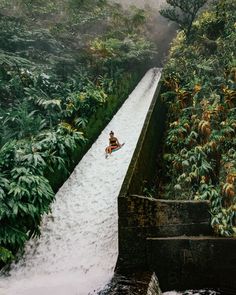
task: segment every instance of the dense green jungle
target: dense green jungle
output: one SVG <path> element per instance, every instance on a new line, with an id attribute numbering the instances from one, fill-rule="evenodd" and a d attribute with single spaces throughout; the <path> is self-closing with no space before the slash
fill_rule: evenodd
<path id="1" fill-rule="evenodd" d="M 147 29 L 151 16 L 147 11 L 134 7 L 125 11 L 121 5 L 98 0 L 83 1 L 75 0 L 33 0 L 18 0 L 8 1 L 0 0 L 0 116 L 1 120 L 0 135 L 0 266 L 7 264 L 22 250 L 26 241 L 31 237 L 40 235 L 39 225 L 42 215 L 50 211 L 50 205 L 58 188 L 69 175 L 75 165 L 112 117 L 145 72 L 154 62 L 157 52 L 156 47 Z"/>
<path id="2" fill-rule="evenodd" d="M 162 91 L 161 98 L 168 106 L 168 117 L 162 152 L 158 157 L 157 175 L 152 186 L 145 188 L 146 195 L 151 197 L 157 194 L 158 198 L 184 200 L 210 200 L 211 223 L 216 235 L 229 237 L 236 236 L 236 191 L 235 187 L 236 179 L 236 140 L 235 136 L 236 130 L 236 2 L 231 0 L 213 1 L 190 25 L 181 23 L 182 29 L 178 34 L 172 45 L 169 59 L 165 67 L 162 79 Z M 177 19 L 171 14 L 172 19 Z"/>
<path id="3" fill-rule="evenodd" d="M 104 0 L 16 0 L 8 1 L 0 0 L 0 208 L 0 268 L 9 263 L 23 250 L 25 242 L 32 237 L 40 235 L 40 221 L 43 214 L 50 212 L 50 206 L 58 188 L 68 176 L 82 156 L 111 118 L 148 68 L 157 64 L 158 46 L 149 28 L 153 23 L 153 11 L 132 7 L 128 10 Z M 236 43 L 236 3 L 232 0 L 219 0 L 210 5 L 187 28 L 178 21 L 180 30 L 172 45 L 168 61 L 163 71 L 161 97 L 168 107 L 168 122 L 162 152 L 158 157 L 160 163 L 154 185 L 144 191 L 151 198 L 158 192 L 158 197 L 180 199 L 211 200 L 212 225 L 217 235 L 232 236 L 236 234 L 235 216 L 236 212 L 235 195 L 236 163 L 235 139 L 236 61 L 235 53 Z"/>

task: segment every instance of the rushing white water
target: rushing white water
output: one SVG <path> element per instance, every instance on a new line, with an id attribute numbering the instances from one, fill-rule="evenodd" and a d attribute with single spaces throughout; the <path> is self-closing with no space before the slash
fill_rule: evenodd
<path id="1" fill-rule="evenodd" d="M 220 295 L 220 293 L 216 291 L 212 290 L 190 290 L 188 291 L 180 292 L 172 291 L 163 293 L 163 295 Z"/>
<path id="2" fill-rule="evenodd" d="M 107 283 L 113 274 L 118 252 L 117 221 L 117 198 L 135 148 L 149 107 L 161 75 L 159 68 L 149 70 L 115 116 L 113 118 L 61 188 L 56 195 L 56 199 L 52 206 L 52 214 L 44 217 L 41 228 L 42 234 L 40 239 L 30 241 L 26 247 L 25 255 L 18 264 L 13 266 L 9 278 L 1 278 L 0 287 L 0 295 L 82 295 L 93 294 Z M 108 142 L 108 135 L 110 130 L 114 131 L 120 142 L 127 143 L 119 151 L 111 155 L 107 160 L 104 156 L 104 149 Z"/>

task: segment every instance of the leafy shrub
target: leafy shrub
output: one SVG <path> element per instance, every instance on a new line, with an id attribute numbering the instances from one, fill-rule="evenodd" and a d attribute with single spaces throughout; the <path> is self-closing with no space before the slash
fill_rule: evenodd
<path id="1" fill-rule="evenodd" d="M 162 99 L 166 102 L 169 108 L 168 121 L 168 129 L 166 134 L 163 160 L 166 174 L 161 190 L 165 198 L 173 197 L 179 199 L 210 200 L 211 204 L 212 225 L 216 234 L 224 236 L 236 236 L 236 192 L 235 188 L 236 182 L 235 131 L 236 123 L 235 119 L 236 109 L 235 67 L 236 62 L 234 45 L 232 43 L 235 36 L 235 16 L 233 17 L 231 11 L 236 8 L 233 0 L 221 0 L 215 7 L 211 6 L 192 24 L 196 34 L 190 38 L 188 45 L 184 41 L 184 34 L 180 32 L 171 50 L 170 58 L 164 70 Z M 215 42 L 217 48 L 209 50 L 209 44 L 205 44 L 206 36 Z M 228 15 L 229 21 L 225 21 Z M 215 32 L 216 28 L 220 29 Z"/>
<path id="2" fill-rule="evenodd" d="M 37 1 L 8 1 L 0 0 L 0 117 L 1 121 L 0 134 L 0 267 L 11 261 L 16 253 L 24 248 L 24 244 L 29 238 L 40 234 L 39 226 L 42 215 L 49 212 L 56 191 L 82 156 L 114 114 L 145 70 L 147 66 L 146 60 L 151 61 L 155 53 L 155 49 L 145 35 L 145 15 L 143 10 L 135 10 L 130 13 L 124 11 L 121 7 L 98 0 L 82 1 L 61 0 Z M 125 22 L 116 23 L 117 14 Z M 130 65 L 136 66 L 131 70 Z M 106 56 L 101 53 L 106 51 Z"/>

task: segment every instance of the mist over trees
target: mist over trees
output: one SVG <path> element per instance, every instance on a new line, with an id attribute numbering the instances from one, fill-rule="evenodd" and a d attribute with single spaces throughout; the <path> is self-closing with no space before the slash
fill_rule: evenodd
<path id="1" fill-rule="evenodd" d="M 167 7 L 160 10 L 160 14 L 170 20 L 176 22 L 179 26 L 185 33 L 187 37 L 189 37 L 194 19 L 196 18 L 197 14 L 202 7 L 206 4 L 207 0 L 167 0 L 168 5 Z"/>

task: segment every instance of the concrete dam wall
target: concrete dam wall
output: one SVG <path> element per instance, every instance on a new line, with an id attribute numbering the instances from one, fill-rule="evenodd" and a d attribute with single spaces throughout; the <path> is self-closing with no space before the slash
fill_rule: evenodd
<path id="1" fill-rule="evenodd" d="M 155 273 L 159 280 L 161 291 L 209 288 L 221 289 L 222 294 L 236 294 L 236 238 L 223 238 L 214 236 L 210 224 L 209 201 L 203 201 L 166 200 L 155 198 L 148 198 L 142 195 L 146 183 L 152 180 L 156 165 L 156 156 L 161 148 L 163 135 L 165 128 L 166 114 L 167 110 L 159 95 L 160 85 L 158 85 L 151 104 L 136 148 L 118 198 L 119 227 L 118 231 L 119 241 L 119 255 L 116 270 L 116 274 L 125 274 L 129 276 L 134 273 L 151 272 Z M 145 294 L 141 293 L 121 293 L 124 294 Z M 121 294 L 114 292 L 108 294 Z"/>

